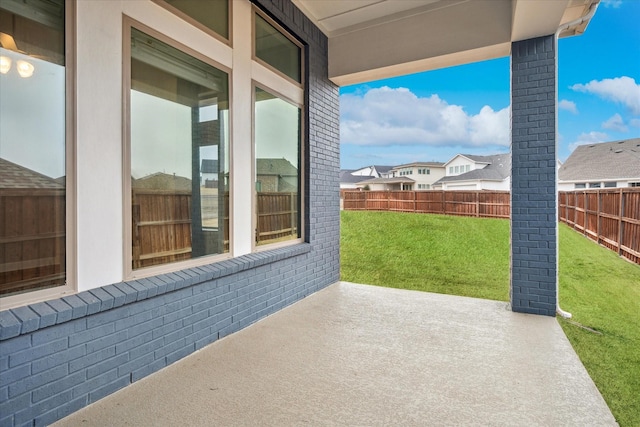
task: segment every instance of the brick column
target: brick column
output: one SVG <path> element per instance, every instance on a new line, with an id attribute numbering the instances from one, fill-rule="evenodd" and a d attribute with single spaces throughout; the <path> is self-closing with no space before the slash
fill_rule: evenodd
<path id="1" fill-rule="evenodd" d="M 557 250 L 556 142 L 556 48 L 555 35 L 551 35 L 512 43 L 511 61 L 512 73 L 511 91 L 512 123 L 511 227 L 511 305 L 513 311 L 553 316 L 556 312 Z"/>

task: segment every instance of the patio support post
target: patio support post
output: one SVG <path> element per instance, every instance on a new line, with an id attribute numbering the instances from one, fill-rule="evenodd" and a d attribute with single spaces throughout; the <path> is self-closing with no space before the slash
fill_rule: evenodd
<path id="1" fill-rule="evenodd" d="M 549 35 L 512 43 L 511 66 L 512 154 L 511 205 L 511 281 L 510 296 L 512 311 L 555 316 L 557 296 L 557 229 L 556 154 L 556 71 L 557 61 L 555 35 Z"/>

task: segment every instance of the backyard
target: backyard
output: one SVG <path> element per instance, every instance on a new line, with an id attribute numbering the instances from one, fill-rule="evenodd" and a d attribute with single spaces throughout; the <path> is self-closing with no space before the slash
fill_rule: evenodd
<path id="1" fill-rule="evenodd" d="M 423 214 L 342 211 L 341 216 L 341 280 L 351 282 L 505 301 L 509 300 L 509 222 L 502 219 L 489 219 Z M 569 320 L 558 317 L 559 323 L 621 426 L 640 426 L 640 377 L 640 315 L 640 266 L 632 264 L 561 224 L 560 228 L 559 265 L 560 299 L 562 308 L 574 315 Z"/>

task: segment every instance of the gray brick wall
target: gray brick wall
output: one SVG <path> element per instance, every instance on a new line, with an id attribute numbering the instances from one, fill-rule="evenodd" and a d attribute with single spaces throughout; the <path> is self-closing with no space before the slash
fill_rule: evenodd
<path id="1" fill-rule="evenodd" d="M 193 352 L 339 280 L 339 131 L 338 88 L 327 79 L 327 41 L 323 34 L 287 0 L 256 2 L 307 45 L 308 52 L 306 105 L 309 111 L 306 123 L 307 140 L 305 166 L 307 171 L 305 228 L 307 243 L 244 256 L 231 260 L 140 280 L 115 284 L 58 299 L 0 312 L 0 425 L 46 425 L 166 366 Z"/>
<path id="2" fill-rule="evenodd" d="M 512 43 L 512 146 L 511 219 L 511 303 L 513 311 L 555 316 L 556 309 L 557 251 L 556 144 L 556 47 L 554 35 Z"/>

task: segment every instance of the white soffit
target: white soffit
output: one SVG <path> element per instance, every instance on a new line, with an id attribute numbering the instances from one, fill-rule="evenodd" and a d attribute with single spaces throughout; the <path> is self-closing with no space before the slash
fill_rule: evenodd
<path id="1" fill-rule="evenodd" d="M 329 78 L 340 86 L 496 58 L 509 55 L 512 42 L 547 35 L 554 34 L 559 26 L 583 16 L 587 13 L 591 4 L 600 0 L 292 0 L 329 38 Z M 573 35 L 582 33 L 588 22 L 562 32 L 561 36 Z"/>

